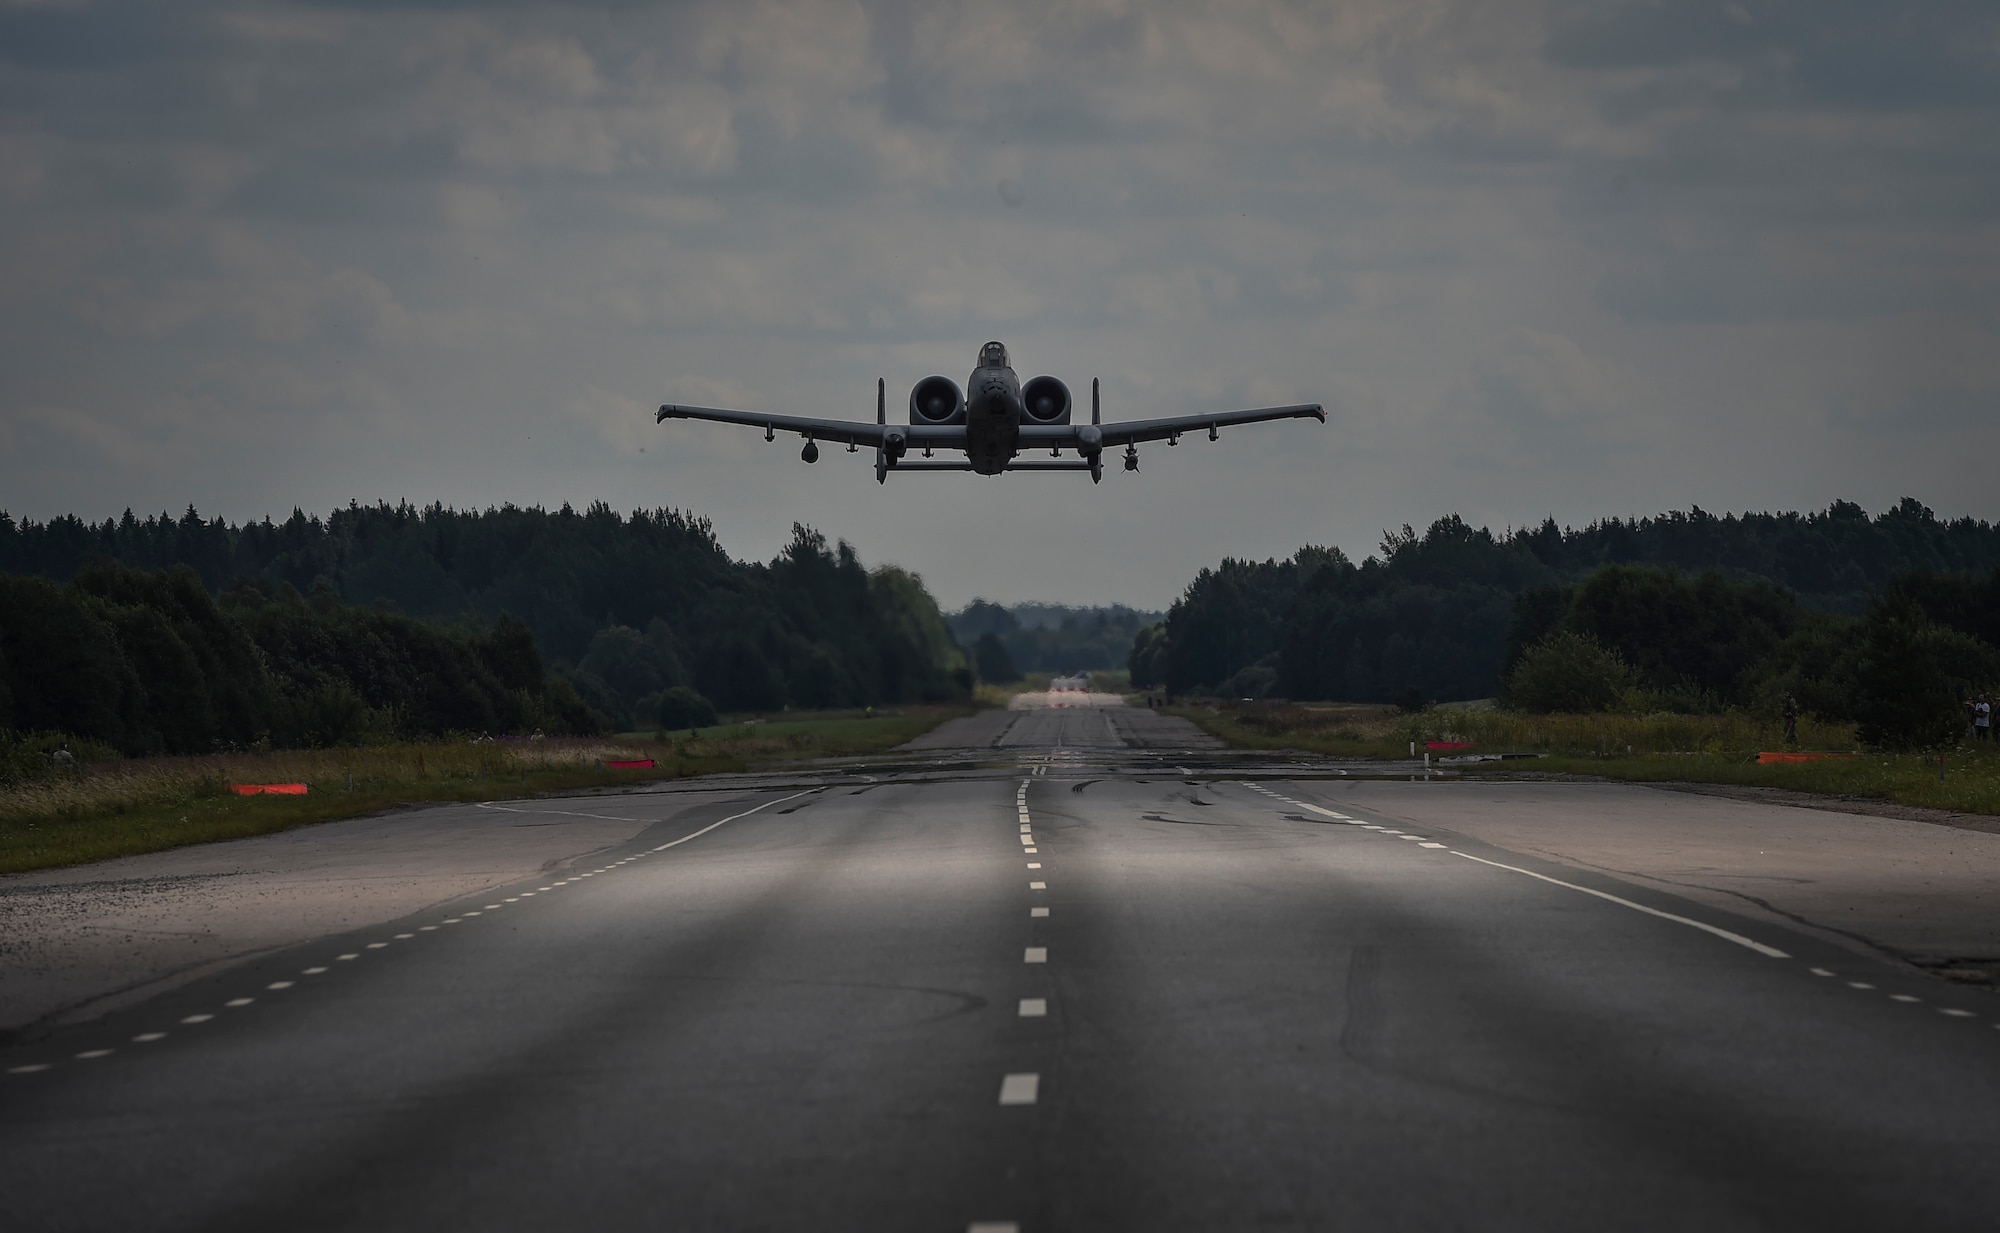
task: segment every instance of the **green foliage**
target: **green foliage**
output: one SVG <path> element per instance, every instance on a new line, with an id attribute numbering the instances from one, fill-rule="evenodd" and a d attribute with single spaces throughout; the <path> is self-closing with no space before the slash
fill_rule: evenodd
<path id="1" fill-rule="evenodd" d="M 1854 710 L 1860 739 L 1867 744 L 1890 749 L 1930 749 L 1954 744 L 1964 732 L 1963 701 L 1974 693 L 2000 681 L 2000 650 L 1967 634 L 1932 622 L 1921 605 L 1906 592 L 1887 596 L 1868 616 L 1859 660 Z"/>
<path id="2" fill-rule="evenodd" d="M 1057 675 L 1127 667 L 1137 633 L 1157 620 L 1159 614 L 1142 612 L 1120 605 L 1092 608 L 1030 603 L 1010 608 L 978 598 L 965 609 L 946 618 L 959 645 L 972 646 L 990 634 L 1002 645 L 1016 672 L 1042 672 Z"/>
<path id="3" fill-rule="evenodd" d="M 979 634 L 972 651 L 973 664 L 978 678 L 982 681 L 997 683 L 1010 683 L 1022 679 L 1022 675 L 1001 639 L 997 633 L 989 631 Z"/>
<path id="4" fill-rule="evenodd" d="M 1515 664 L 1505 682 L 1504 700 L 1509 706 L 1532 713 L 1589 713 L 1610 710 L 1634 684 L 1637 674 L 1621 656 L 1592 637 L 1563 630 L 1553 633 L 1527 650 Z"/>
<path id="5" fill-rule="evenodd" d="M 1167 645 L 1164 622 L 1146 626 L 1137 631 L 1127 661 L 1130 683 L 1136 689 L 1151 689 L 1164 684 L 1164 670 L 1161 661 Z"/>
<path id="6" fill-rule="evenodd" d="M 1175 693 L 1223 690 L 1234 677 L 1278 650 L 1275 692 L 1290 697 L 1391 701 L 1410 689 L 1444 701 L 1488 697 L 1524 650 L 1570 620 L 1575 586 L 1607 566 L 1648 568 L 1605 582 L 1571 625 L 1625 652 L 1657 698 L 1696 707 L 1718 705 L 1726 694 L 1759 704 L 1779 683 L 1770 661 L 1790 656 L 1788 671 L 1823 682 L 1843 656 L 1828 653 L 1835 627 L 1810 629 L 1818 613 L 1863 614 L 1873 592 L 1914 571 L 1990 571 L 2000 566 L 2000 527 L 1968 518 L 1942 522 L 1919 502 L 1908 499 L 1875 518 L 1846 501 L 1814 514 L 1711 515 L 1700 509 L 1565 529 L 1551 521 L 1501 536 L 1447 516 L 1420 534 L 1410 527 L 1385 534 L 1378 553 L 1355 567 L 1328 550 L 1307 549 L 1289 561 L 1225 562 L 1195 578 L 1142 653 L 1136 638 L 1130 663 L 1136 680 L 1158 681 Z M 2000 621 L 2000 596 L 1975 595 L 1948 583 L 1924 598 L 1929 607 L 1952 607 L 1963 615 L 1932 619 L 1990 641 L 1999 637 L 1970 627 L 1975 617 Z M 1688 629 L 1648 615 L 1656 599 L 1708 622 Z M 1668 586 L 1658 580 L 1685 576 L 1697 581 Z M 1769 583 L 1735 592 L 1723 585 Z"/>
<path id="7" fill-rule="evenodd" d="M 693 729 L 715 725 L 717 715 L 714 706 L 707 698 L 686 685 L 676 685 L 661 693 L 656 712 L 657 723 L 665 730 Z"/>

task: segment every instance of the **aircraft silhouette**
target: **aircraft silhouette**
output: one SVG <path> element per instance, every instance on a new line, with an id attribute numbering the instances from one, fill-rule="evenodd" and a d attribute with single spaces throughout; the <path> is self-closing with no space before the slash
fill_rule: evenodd
<path id="1" fill-rule="evenodd" d="M 1089 470 L 1094 483 L 1101 480 L 1103 450 L 1123 444 L 1125 471 L 1138 471 L 1138 442 L 1164 440 L 1173 446 L 1184 432 L 1206 429 L 1212 442 L 1221 426 L 1293 418 L 1327 419 L 1321 404 L 1307 404 L 1105 424 L 1100 422 L 1098 381 L 1093 377 L 1090 424 L 1071 425 L 1072 400 L 1066 384 L 1051 376 L 1040 376 L 1022 384 L 1012 370 L 1006 348 L 998 341 L 986 343 L 963 392 L 948 377 L 932 376 L 917 383 L 910 393 L 908 426 L 886 422 L 886 383 L 878 378 L 877 420 L 874 424 L 667 404 L 661 406 L 655 419 L 685 418 L 764 427 L 767 442 L 779 431 L 797 432 L 806 440 L 800 456 L 809 464 L 818 460 L 820 440 L 875 448 L 878 484 L 892 471 L 970 471 L 990 475 L 1006 471 Z M 1025 449 L 1048 448 L 1055 460 L 1066 447 L 1078 456 L 1073 461 L 1029 460 L 1018 457 Z M 928 461 L 936 449 L 963 450 L 966 461 Z M 906 458 L 912 448 L 922 449 L 924 461 Z"/>

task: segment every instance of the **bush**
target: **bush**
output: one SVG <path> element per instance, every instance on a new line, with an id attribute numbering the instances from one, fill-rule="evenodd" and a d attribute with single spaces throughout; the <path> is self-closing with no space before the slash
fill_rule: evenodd
<path id="1" fill-rule="evenodd" d="M 1610 710 L 1634 683 L 1634 670 L 1618 655 L 1588 636 L 1560 631 L 1529 647 L 1506 680 L 1503 701 L 1511 708 L 1536 713 L 1586 713 Z"/>
<path id="2" fill-rule="evenodd" d="M 678 685 L 663 692 L 658 709 L 658 721 L 663 729 L 674 730 L 710 726 L 716 722 L 716 712 L 712 703 L 700 693 L 685 685 Z"/>

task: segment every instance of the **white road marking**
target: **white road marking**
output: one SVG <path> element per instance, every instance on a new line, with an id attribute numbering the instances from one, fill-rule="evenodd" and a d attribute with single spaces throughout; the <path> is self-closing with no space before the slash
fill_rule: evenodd
<path id="1" fill-rule="evenodd" d="M 974 1221 L 967 1226 L 967 1233 L 1020 1233 L 1020 1226 L 1015 1222 Z"/>
<path id="2" fill-rule="evenodd" d="M 293 987 L 295 982 L 287 980 L 272 982 L 266 985 L 267 990 L 278 991 Z"/>
<path id="3" fill-rule="evenodd" d="M 1027 862 L 1027 868 L 1032 869 L 1038 869 L 1042 868 L 1042 864 L 1039 862 Z"/>
<path id="4" fill-rule="evenodd" d="M 132 1038 L 133 1043 L 148 1043 L 166 1038 L 167 1033 L 163 1032 L 149 1032 L 137 1035 Z"/>
<path id="5" fill-rule="evenodd" d="M 51 1069 L 51 1065 L 46 1063 L 38 1063 L 10 1067 L 7 1073 L 12 1074 L 26 1074 L 37 1073 Z"/>
<path id="6" fill-rule="evenodd" d="M 248 1005 L 253 1003 L 255 999 L 248 997 L 241 997 L 226 1001 L 225 1006 L 229 1008 L 236 1008 Z"/>
<path id="7" fill-rule="evenodd" d="M 372 942 L 366 945 L 366 949 L 380 949 L 385 948 L 390 944 L 385 942 Z"/>
<path id="8" fill-rule="evenodd" d="M 545 886 L 537 888 L 538 891 L 546 891 L 552 889 L 552 886 Z"/>
<path id="9" fill-rule="evenodd" d="M 1398 837 L 1405 840 L 1412 841 L 1424 842 L 1424 837 L 1408 834 L 1400 834 Z"/>
<path id="10" fill-rule="evenodd" d="M 510 897 L 504 900 L 505 903 L 514 903 L 518 902 L 518 897 Z"/>
<path id="11" fill-rule="evenodd" d="M 394 936 L 398 940 L 406 940 L 414 938 L 415 934 L 413 933 L 401 933 Z"/>
<path id="12" fill-rule="evenodd" d="M 1028 854 L 1038 854 L 1038 849 L 1034 847 L 1027 847 L 1022 850 Z"/>
<path id="13" fill-rule="evenodd" d="M 1047 947 L 1027 947 L 1024 951 L 1023 963 L 1028 964 L 1045 964 L 1047 960 Z"/>
<path id="14" fill-rule="evenodd" d="M 337 961 L 349 961 L 357 959 L 361 956 L 357 953 L 347 953 L 336 956 Z"/>
<path id="15" fill-rule="evenodd" d="M 1047 1013 L 1047 1006 L 1046 999 L 1040 998 L 1023 998 L 1019 1000 L 1018 1017 L 1045 1017 Z"/>
<path id="16" fill-rule="evenodd" d="M 1025 822 L 1020 824 L 1019 831 L 1024 834 L 1031 832 L 1031 824 Z"/>
<path id="17" fill-rule="evenodd" d="M 1645 914 L 1694 928 L 1774 959 L 1790 958 L 1787 953 L 1731 931 L 1693 919 L 1659 910 L 1609 893 L 1567 882 L 1543 874 L 1455 851 L 1455 855 L 1497 868 L 1514 872 L 1596 897 Z"/>
<path id="18" fill-rule="evenodd" d="M 1890 995 L 1892 1000 L 1901 1003 L 1913 1003 L 1922 1002 L 1921 998 L 1912 995 L 1902 994 Z"/>
<path id="19" fill-rule="evenodd" d="M 1030 912 L 1031 918 L 1040 918 L 1049 916 L 1050 912 L 1049 907 L 1033 907 Z"/>
<path id="20" fill-rule="evenodd" d="M 772 806 L 790 801 L 822 790 L 816 788 L 805 790 L 761 804 L 751 809 L 721 819 L 683 837 L 657 846 L 650 851 L 659 852 L 678 846 L 708 833 L 729 822 L 754 814 Z"/>
<path id="21" fill-rule="evenodd" d="M 1019 836 L 1022 844 L 1029 844 L 1033 843 L 1033 838 L 1031 834 L 1023 833 Z"/>
<path id="22" fill-rule="evenodd" d="M 100 1048 L 79 1052 L 73 1056 L 78 1060 L 89 1060 L 103 1057 L 111 1054 L 115 1051 L 110 1048 Z"/>
<path id="23" fill-rule="evenodd" d="M 499 910 L 504 904 L 496 903 L 497 904 L 485 905 L 485 910 Z"/>
<path id="24" fill-rule="evenodd" d="M 1425 841 L 1420 843 L 1420 847 L 1428 849 L 1443 849 L 1447 847 L 1445 844 L 1433 841 Z"/>
<path id="25" fill-rule="evenodd" d="M 466 918 L 476 917 L 482 915 L 482 911 L 476 910 L 470 910 L 462 913 L 462 916 Z"/>
<path id="26" fill-rule="evenodd" d="M 999 1103 L 1004 1106 L 1036 1104 L 1038 1096 L 1039 1075 L 1035 1073 L 1013 1073 L 1004 1076 L 999 1095 Z"/>
<path id="27" fill-rule="evenodd" d="M 1958 1008 L 1940 1008 L 1940 1013 L 1947 1016 L 1954 1017 L 1975 1017 L 1975 1013 L 1970 1011 Z"/>
<path id="28" fill-rule="evenodd" d="M 1042 890 L 1046 889 L 1046 883 L 1042 881 L 1031 881 L 1029 884 L 1029 889 L 1034 890 Z"/>
<path id="29" fill-rule="evenodd" d="M 311 967 L 303 970 L 303 975 L 315 975 L 324 973 L 329 969 L 323 966 Z"/>
<path id="30" fill-rule="evenodd" d="M 1347 815 L 1304 802 L 1296 802 L 1300 807 L 1327 817 L 1345 821 L 1350 820 Z"/>
<path id="31" fill-rule="evenodd" d="M 521 898 L 532 897 L 538 892 L 531 891 L 523 891 Z"/>
<path id="32" fill-rule="evenodd" d="M 185 1025 L 193 1025 L 203 1023 L 213 1019 L 215 1015 L 206 1013 L 185 1016 L 180 1022 Z"/>
<path id="33" fill-rule="evenodd" d="M 1818 967 L 1812 967 L 1808 969 L 1811 974 L 1821 977 L 1832 977 L 1834 973 L 1826 969 Z"/>
<path id="34" fill-rule="evenodd" d="M 1849 981 L 1849 987 L 1859 990 L 1872 990 L 1876 987 L 1871 983 L 1855 981 Z"/>

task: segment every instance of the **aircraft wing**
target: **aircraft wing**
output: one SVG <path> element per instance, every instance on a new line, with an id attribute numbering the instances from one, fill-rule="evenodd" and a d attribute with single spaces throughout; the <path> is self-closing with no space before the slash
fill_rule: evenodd
<path id="1" fill-rule="evenodd" d="M 887 434 L 895 433 L 914 446 L 963 446 L 965 435 L 964 426 L 917 425 L 870 423 L 667 404 L 660 406 L 655 423 L 671 418 L 695 419 L 765 428 L 767 437 L 776 432 L 796 433 L 810 440 L 879 447 Z"/>
<path id="2" fill-rule="evenodd" d="M 1325 423 L 1326 415 L 1320 404 L 1302 404 L 1290 406 L 1237 410 L 1210 414 L 1086 425 L 1022 425 L 1019 437 L 1024 448 L 1057 446 L 1078 447 L 1084 444 L 1086 430 L 1096 431 L 1101 449 L 1157 440 L 1173 440 L 1184 434 L 1240 424 L 1291 418 L 1314 418 Z"/>

